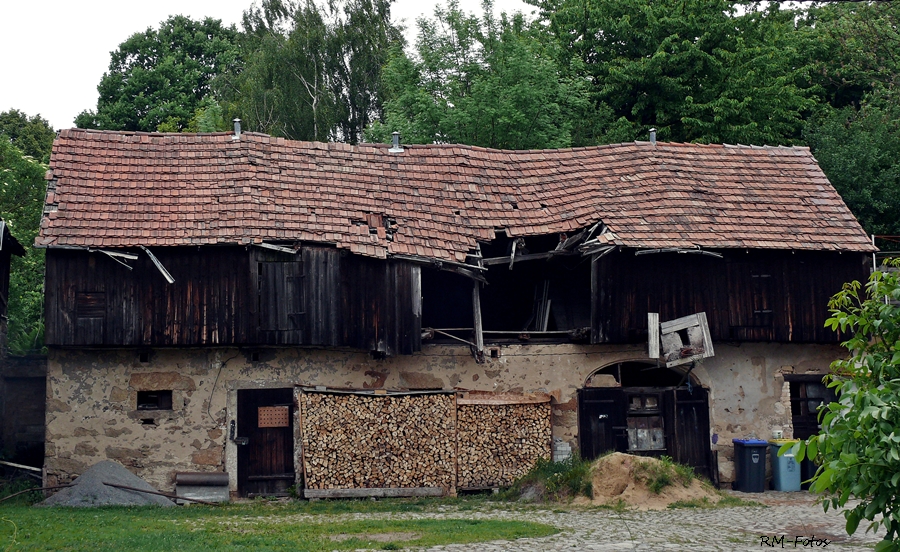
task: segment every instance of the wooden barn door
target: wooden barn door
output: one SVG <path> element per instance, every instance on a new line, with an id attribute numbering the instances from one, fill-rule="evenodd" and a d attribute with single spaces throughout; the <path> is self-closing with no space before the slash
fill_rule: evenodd
<path id="1" fill-rule="evenodd" d="M 583 459 L 593 459 L 609 451 L 624 451 L 627 447 L 627 432 L 626 419 L 627 405 L 625 393 L 621 388 L 583 388 L 578 391 L 579 425 L 579 445 Z"/>
<path id="2" fill-rule="evenodd" d="M 583 388 L 578 391 L 579 433 L 579 442 L 582 458 L 593 459 L 607 452 L 615 451 L 648 456 L 670 455 L 676 462 L 692 466 L 698 475 L 709 477 L 714 481 L 716 474 L 710 446 L 708 390 L 695 385 L 689 392 L 687 388 Z M 634 433 L 631 437 L 641 436 L 640 428 L 649 427 L 643 433 L 653 434 L 652 428 L 661 425 L 665 435 L 664 439 L 656 439 L 657 447 L 646 445 L 641 438 L 629 440 L 630 431 Z"/>
<path id="3" fill-rule="evenodd" d="M 237 428 L 239 438 L 246 438 L 246 444 L 238 444 L 238 492 L 243 497 L 287 495 L 289 487 L 295 484 L 293 423 L 294 413 L 292 388 L 238 390 Z"/>
<path id="4" fill-rule="evenodd" d="M 689 392 L 687 388 L 670 389 L 667 394 L 667 400 L 671 405 L 675 442 L 669 453 L 676 462 L 692 466 L 697 474 L 705 476 L 715 481 L 710 442 L 709 407 L 707 390 L 695 385 Z"/>

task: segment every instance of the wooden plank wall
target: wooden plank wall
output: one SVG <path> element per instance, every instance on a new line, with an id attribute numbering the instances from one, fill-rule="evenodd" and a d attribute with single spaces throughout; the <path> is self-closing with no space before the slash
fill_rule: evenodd
<path id="1" fill-rule="evenodd" d="M 395 354 L 408 354 L 420 349 L 421 317 L 418 306 L 419 267 L 404 262 L 369 259 L 326 248 L 305 248 L 297 255 L 245 247 L 153 248 L 153 253 L 172 275 L 176 283 L 168 285 L 146 254 L 140 252 L 131 272 L 100 252 L 50 250 L 47 255 L 46 334 L 48 345 L 152 346 L 243 345 L 307 345 L 345 347 Z"/>
<path id="2" fill-rule="evenodd" d="M 723 259 L 692 254 L 664 253 L 638 256 L 627 250 L 605 256 L 596 263 L 594 305 L 594 342 L 641 342 L 647 339 L 647 312 L 658 312 L 663 321 L 703 311 L 707 313 L 712 339 L 716 341 L 764 341 L 834 343 L 841 340 L 836 333 L 823 328 L 828 314 L 827 301 L 848 281 L 866 279 L 870 260 L 863 254 L 838 253 L 725 251 Z"/>
<path id="3" fill-rule="evenodd" d="M 101 253 L 50 250 L 47 255 L 46 274 L 46 337 L 48 345 L 123 345 L 136 346 L 209 345 L 253 342 L 256 308 L 249 290 L 249 268 L 246 251 L 242 248 L 157 248 L 152 251 L 176 281 L 169 285 L 145 253 L 136 261 L 128 261 L 134 268 L 130 271 Z M 105 316 L 80 316 L 85 311 L 105 311 Z M 91 298 L 91 305 L 84 305 L 84 298 Z"/>

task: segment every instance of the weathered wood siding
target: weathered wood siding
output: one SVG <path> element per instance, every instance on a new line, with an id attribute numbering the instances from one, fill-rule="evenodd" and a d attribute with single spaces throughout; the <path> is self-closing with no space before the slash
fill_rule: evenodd
<path id="1" fill-rule="evenodd" d="M 368 259 L 325 248 L 305 248 L 297 255 L 239 247 L 183 247 L 175 248 L 154 248 L 153 252 L 176 281 L 169 285 L 143 251 L 130 271 L 100 252 L 50 250 L 47 255 L 46 336 L 49 346 L 192 346 L 226 344 L 241 345 L 314 345 L 376 350 L 389 354 L 409 354 L 420 348 L 419 268 L 403 262 Z"/>
<path id="2" fill-rule="evenodd" d="M 592 342 L 640 342 L 647 339 L 647 312 L 659 312 L 662 322 L 701 311 L 706 312 L 713 341 L 763 341 L 833 343 L 840 340 L 839 335 L 823 327 L 828 314 L 827 301 L 846 282 L 854 280 L 865 281 L 871 261 L 862 254 L 723 251 L 723 259 L 693 254 L 664 253 L 638 256 L 628 250 L 604 256 L 595 263 L 592 295 L 594 306 Z"/>

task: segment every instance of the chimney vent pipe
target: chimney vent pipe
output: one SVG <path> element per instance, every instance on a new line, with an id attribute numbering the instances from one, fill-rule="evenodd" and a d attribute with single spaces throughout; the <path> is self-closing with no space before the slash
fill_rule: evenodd
<path id="1" fill-rule="evenodd" d="M 399 153 L 405 151 L 400 145 L 399 140 L 400 142 L 400 133 L 395 130 L 392 134 L 392 146 L 389 150 L 389 152 L 394 153 Z"/>
<path id="2" fill-rule="evenodd" d="M 231 138 L 234 140 L 238 140 L 240 139 L 241 131 L 241 124 L 240 126 L 241 121 L 238 117 L 233 120 L 234 124 L 234 136 Z"/>
<path id="3" fill-rule="evenodd" d="M 657 142 L 656 137 L 657 129 L 652 127 L 649 131 L 650 141 L 651 144 L 655 146 Z"/>

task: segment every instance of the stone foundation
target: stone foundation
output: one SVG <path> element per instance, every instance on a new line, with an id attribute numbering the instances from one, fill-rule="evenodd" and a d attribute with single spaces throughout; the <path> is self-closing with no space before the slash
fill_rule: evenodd
<path id="1" fill-rule="evenodd" d="M 301 385 L 367 389 L 453 389 L 514 392 L 547 392 L 553 397 L 551 408 L 552 436 L 577 449 L 578 411 L 576 393 L 594 372 L 613 363 L 646 360 L 644 346 L 548 344 L 500 345 L 499 358 L 488 358 L 484 364 L 475 363 L 467 346 L 427 345 L 417 354 L 378 360 L 359 352 L 310 349 L 157 349 L 148 354 L 134 350 L 51 350 L 48 358 L 46 457 L 48 482 L 65 482 L 99 460 L 112 459 L 120 462 L 158 488 L 171 492 L 177 471 L 228 471 L 232 491 L 236 490 L 237 446 L 228 439 L 228 429 L 237 407 L 237 390 Z M 783 344 L 716 344 L 716 357 L 704 360 L 691 374 L 692 383 L 710 389 L 710 436 L 712 449 L 718 451 L 720 479 L 724 482 L 734 480 L 732 438 L 769 438 L 776 428 L 790 436 L 791 412 L 785 397 L 783 373 L 825 373 L 831 361 L 844 353 L 838 346 Z M 138 410 L 138 392 L 171 391 L 171 410 Z"/>

